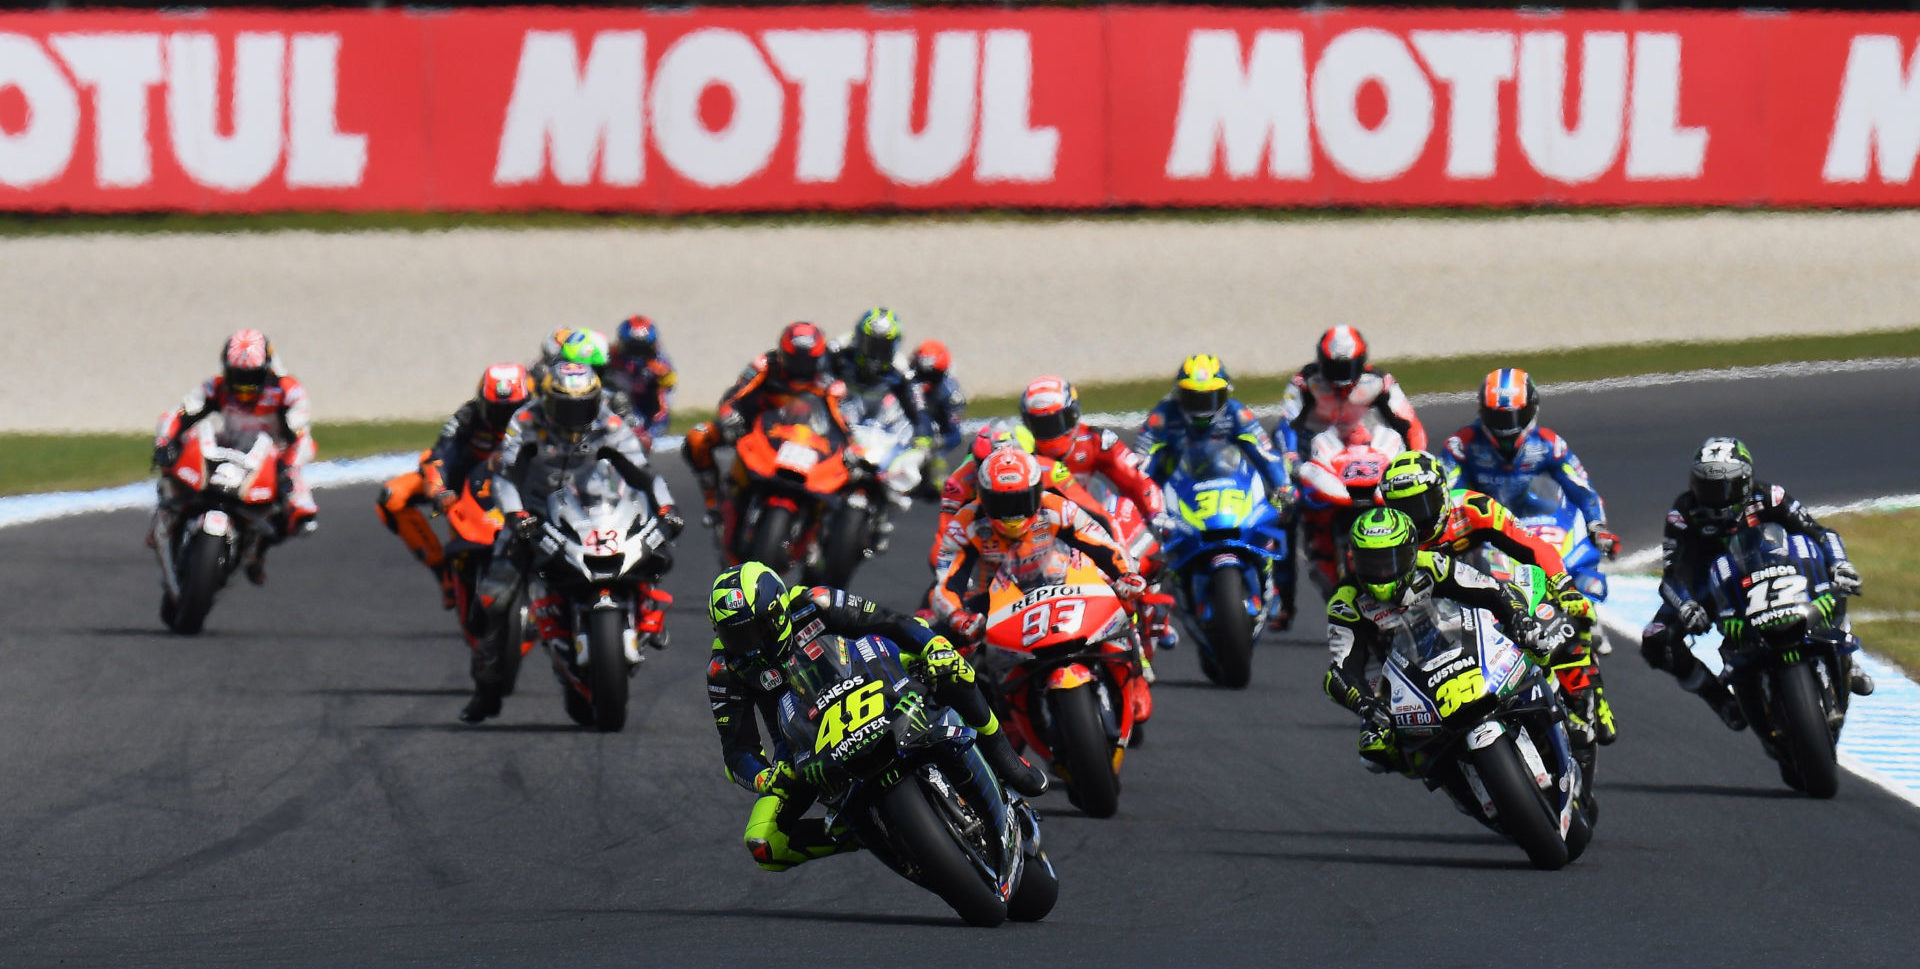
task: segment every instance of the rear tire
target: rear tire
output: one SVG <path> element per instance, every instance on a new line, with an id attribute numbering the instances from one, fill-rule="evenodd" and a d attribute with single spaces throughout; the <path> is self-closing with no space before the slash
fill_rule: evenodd
<path id="1" fill-rule="evenodd" d="M 1246 595 L 1244 575 L 1237 566 L 1221 566 L 1213 572 L 1211 587 L 1211 620 L 1207 626 L 1208 647 L 1211 652 L 1212 663 L 1203 665 L 1203 670 L 1216 684 L 1234 689 L 1243 689 L 1249 684 L 1251 672 L 1252 619 L 1246 615 L 1245 601 Z"/>
<path id="2" fill-rule="evenodd" d="M 1065 762 L 1071 788 L 1081 809 L 1091 818 L 1112 817 L 1118 810 L 1119 781 L 1112 762 L 1113 748 L 1102 723 L 1096 691 L 1092 683 L 1048 694 L 1057 741 L 1053 746 L 1054 757 Z"/>
<path id="3" fill-rule="evenodd" d="M 1503 734 L 1490 745 L 1473 752 L 1472 761 L 1489 796 L 1496 808 L 1501 826 L 1508 836 L 1525 851 L 1534 867 L 1543 870 L 1558 870 L 1570 861 L 1568 846 L 1559 833 L 1558 823 L 1545 799 L 1537 788 L 1518 751 L 1512 734 Z"/>
<path id="4" fill-rule="evenodd" d="M 1814 677 L 1808 665 L 1798 664 L 1773 673 L 1776 698 L 1779 707 L 1783 762 L 1789 761 L 1804 785 L 1803 789 L 1810 797 L 1826 799 L 1836 795 L 1839 780 L 1834 741 Z"/>
<path id="5" fill-rule="evenodd" d="M 183 558 L 185 566 L 179 570 L 180 595 L 176 602 L 170 627 L 175 633 L 190 635 L 200 633 L 222 579 L 222 559 L 225 553 L 226 541 L 223 537 L 201 533 L 193 537 Z"/>
<path id="6" fill-rule="evenodd" d="M 940 897 L 968 924 L 981 927 L 997 926 L 1008 918 L 1008 905 L 982 879 L 960 847 L 956 837 L 916 775 L 883 793 L 878 809 L 894 839 L 921 872 L 924 886 Z"/>
<path id="7" fill-rule="evenodd" d="M 628 673 L 622 632 L 625 628 L 625 614 L 620 610 L 600 609 L 587 613 L 588 651 L 587 678 L 592 694 L 593 727 L 604 732 L 616 732 L 622 730 L 626 721 L 626 708 L 628 697 Z"/>
<path id="8" fill-rule="evenodd" d="M 791 513 L 783 508 L 767 506 L 762 508 L 754 534 L 750 536 L 744 560 L 761 562 L 777 573 L 784 573 L 789 565 L 787 554 L 787 541 L 791 526 Z"/>

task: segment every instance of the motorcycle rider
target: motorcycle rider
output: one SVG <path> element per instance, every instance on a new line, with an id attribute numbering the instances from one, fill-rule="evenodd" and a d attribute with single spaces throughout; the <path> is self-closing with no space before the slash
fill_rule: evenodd
<path id="1" fill-rule="evenodd" d="M 1741 529 L 1771 523 L 1781 525 L 1788 533 L 1806 536 L 1826 551 L 1833 588 L 1842 595 L 1859 595 L 1862 577 L 1849 560 L 1839 533 L 1823 526 L 1781 486 L 1755 479 L 1752 455 L 1744 443 L 1734 437 L 1709 437 L 1697 452 L 1689 471 L 1689 489 L 1678 496 L 1667 514 L 1663 540 L 1662 604 L 1642 633 L 1641 653 L 1650 666 L 1671 672 L 1686 690 L 1699 695 L 1731 729 L 1743 729 L 1747 722 L 1728 686 L 1699 662 L 1687 645 L 1686 636 L 1706 631 L 1711 625 L 1709 574 L 1712 563 L 1725 552 L 1730 538 Z M 1856 664 L 1849 663 L 1849 690 L 1860 696 L 1872 694 L 1874 680 Z"/>
<path id="2" fill-rule="evenodd" d="M 1133 445 L 1148 476 L 1158 485 L 1164 485 L 1178 465 L 1182 453 L 1193 444 L 1205 440 L 1234 444 L 1242 451 L 1267 488 L 1270 500 L 1284 520 L 1293 513 L 1296 497 L 1292 481 L 1297 459 L 1288 424 L 1278 426 L 1288 438 L 1279 450 L 1247 405 L 1232 397 L 1232 384 L 1225 366 L 1215 355 L 1199 354 L 1187 358 L 1176 373 L 1173 390 L 1150 411 Z M 1291 626 L 1296 580 L 1291 555 L 1273 564 L 1273 592 L 1281 606 L 1271 625 L 1281 631 Z"/>
<path id="3" fill-rule="evenodd" d="M 1346 324 L 1328 328 L 1316 346 L 1316 360 L 1301 369 L 1291 380 L 1283 398 L 1281 422 L 1290 428 L 1297 441 L 1305 442 L 1332 425 L 1358 423 L 1370 411 L 1403 437 L 1409 450 L 1426 450 L 1428 437 L 1407 396 L 1390 373 L 1376 371 L 1368 361 L 1368 346 L 1357 329 Z"/>
<path id="4" fill-rule="evenodd" d="M 1077 505 L 1046 489 L 1041 465 L 1034 455 L 1012 446 L 996 449 L 979 468 L 977 500 L 962 509 L 941 536 L 940 561 L 945 563 L 937 579 L 933 603 L 936 616 L 966 643 L 977 642 L 985 629 L 984 586 L 1002 565 L 1013 559 L 1027 560 L 1056 541 L 1083 552 L 1110 579 L 1117 595 L 1132 608 L 1145 594 L 1148 584 L 1124 548 Z"/>
<path id="5" fill-rule="evenodd" d="M 822 819 L 783 820 L 788 808 L 812 801 L 815 786 L 796 775 L 780 729 L 778 704 L 786 689 L 787 659 L 825 632 L 851 638 L 876 635 L 895 643 L 906 666 L 931 685 L 934 700 L 950 708 L 978 732 L 977 745 L 990 766 L 1008 787 L 1031 797 L 1046 791 L 1046 776 L 1015 753 L 975 680 L 973 669 L 945 637 L 933 633 L 924 623 L 898 614 L 844 590 L 825 587 L 788 587 L 775 571 L 755 561 L 721 571 L 711 590 L 709 618 L 716 634 L 707 679 L 711 711 L 722 745 L 727 778 L 757 796 L 743 839 L 759 867 L 776 871 L 858 847 L 843 831 L 830 830 Z M 761 722 L 773 740 L 771 753 L 762 745 Z"/>
<path id="6" fill-rule="evenodd" d="M 541 527 L 538 518 L 524 507 L 529 500 L 542 500 L 561 488 L 570 473 L 605 456 L 628 484 L 648 497 L 669 541 L 685 527 L 664 477 L 654 473 L 630 425 L 608 407 L 598 378 L 588 366 L 570 361 L 554 365 L 545 379 L 538 399 L 516 412 L 490 464 L 496 506 L 504 520 L 487 573 L 479 586 L 482 628 L 472 665 L 475 693 L 459 717 L 472 725 L 500 713 L 502 697 L 509 687 L 500 652 L 518 645 L 505 643 L 507 613 L 515 600 Z M 662 549 L 660 574 L 670 568 L 671 560 Z"/>
<path id="7" fill-rule="evenodd" d="M 1478 419 L 1446 439 L 1439 456 L 1453 485 L 1508 498 L 1521 493 L 1538 476 L 1549 475 L 1584 516 L 1589 537 L 1599 552 L 1617 559 L 1619 540 L 1607 525 L 1604 503 L 1592 486 L 1582 464 L 1563 437 L 1538 424 L 1539 396 L 1529 373 L 1514 367 L 1490 371 L 1482 385 Z"/>
<path id="8" fill-rule="evenodd" d="M 514 362 L 491 365 L 483 374 L 474 397 L 462 405 L 445 423 L 435 444 L 424 454 L 417 470 L 387 481 L 375 506 L 382 521 L 439 580 L 445 609 L 454 606 L 452 578 L 446 571 L 441 542 L 420 505 L 423 498 L 444 514 L 458 499 L 457 490 L 473 470 L 489 461 L 500 445 L 513 414 L 533 397 L 533 385 L 525 367 Z"/>
<path id="9" fill-rule="evenodd" d="M 1076 476 L 1097 474 L 1106 478 L 1125 497 L 1133 502 L 1143 518 L 1160 526 L 1169 525 L 1160 488 L 1140 467 L 1138 456 L 1111 430 L 1088 427 L 1080 423 L 1081 409 L 1077 392 L 1069 382 L 1057 376 L 1044 376 L 1031 381 L 1020 398 L 1020 420 L 1034 439 L 1033 453 L 1064 465 Z"/>
<path id="10" fill-rule="evenodd" d="M 796 397 L 809 394 L 822 398 L 839 431 L 850 439 L 851 431 L 842 409 L 847 389 L 829 370 L 827 358 L 827 341 L 821 330 L 810 322 L 794 322 L 785 327 L 774 350 L 756 357 L 719 401 L 714 420 L 700 423 L 688 432 L 683 452 L 703 493 L 706 526 L 713 527 L 720 523 L 719 478 L 713 448 L 728 446 L 747 433 L 760 413 L 777 409 Z"/>
<path id="11" fill-rule="evenodd" d="M 640 435 L 644 448 L 650 452 L 654 440 L 667 432 L 670 414 L 671 395 L 679 380 L 671 359 L 661 347 L 657 323 L 643 315 L 634 315 L 621 322 L 602 375 L 604 381 L 611 389 L 621 392 L 630 403 L 629 411 L 636 434 Z"/>
<path id="12" fill-rule="evenodd" d="M 308 398 L 301 382 L 284 372 L 268 338 L 259 330 L 247 329 L 235 332 L 222 344 L 221 372 L 187 393 L 180 407 L 162 417 L 156 435 L 152 463 L 155 470 L 162 472 L 153 524 L 148 536 L 149 547 L 171 548 L 180 497 L 165 472 L 178 458 L 182 434 L 213 413 L 220 413 L 225 429 L 240 433 L 254 431 L 270 435 L 280 448 L 277 472 L 281 505 L 271 517 L 275 532 L 246 551 L 245 574 L 255 586 L 265 583 L 264 560 L 267 547 L 297 535 L 309 534 L 317 525 L 317 507 L 304 477 L 304 467 L 315 455 Z"/>
<path id="13" fill-rule="evenodd" d="M 928 453 L 932 451 L 932 423 L 920 386 L 898 360 L 901 330 L 897 315 L 882 306 L 866 311 L 857 321 L 852 332 L 830 348 L 830 367 L 848 390 L 849 397 L 856 397 L 869 390 L 883 389 L 893 394 L 914 429 L 914 447 Z"/>
<path id="14" fill-rule="evenodd" d="M 1364 720 L 1357 750 L 1370 771 L 1407 771 L 1407 766 L 1397 747 L 1388 703 L 1371 688 L 1365 671 L 1369 658 L 1389 645 L 1392 628 L 1409 609 L 1437 596 L 1491 612 L 1514 643 L 1537 657 L 1548 657 L 1576 635 L 1571 625 L 1558 617 L 1546 624 L 1535 618 L 1519 591 L 1442 552 L 1422 550 L 1411 518 L 1391 508 L 1375 507 L 1362 514 L 1351 527 L 1350 564 L 1327 604 L 1330 663 L 1322 685 L 1329 697 Z"/>
<path id="15" fill-rule="evenodd" d="M 1405 513 L 1412 522 L 1421 548 L 1459 557 L 1489 544 L 1519 562 L 1537 566 L 1545 573 L 1553 600 L 1577 624 L 1581 647 L 1571 651 L 1570 662 L 1554 669 L 1567 689 L 1575 727 L 1603 745 L 1618 739 L 1610 705 L 1606 700 L 1599 666 L 1591 646 L 1592 628 L 1598 619 L 1592 603 L 1576 589 L 1556 548 L 1522 528 L 1511 512 L 1489 496 L 1467 489 L 1449 490 L 1444 466 L 1432 455 L 1423 451 L 1408 451 L 1396 456 L 1384 471 L 1378 491 L 1384 507 Z"/>
<path id="16" fill-rule="evenodd" d="M 937 447 L 932 454 L 927 481 L 928 485 L 945 480 L 951 471 L 945 455 L 961 445 L 963 438 L 962 424 L 966 415 L 967 398 L 957 379 L 951 375 L 951 355 L 946 345 L 938 340 L 930 339 L 921 343 L 914 352 L 909 373 L 924 400 Z"/>

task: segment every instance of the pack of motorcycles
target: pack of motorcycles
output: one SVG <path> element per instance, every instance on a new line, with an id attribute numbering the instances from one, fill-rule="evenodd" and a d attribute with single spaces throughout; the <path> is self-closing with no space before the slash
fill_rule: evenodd
<path id="1" fill-rule="evenodd" d="M 822 636 L 794 657 L 786 675 L 796 694 L 781 728 L 793 750 L 812 753 L 832 824 L 846 824 L 873 854 L 977 924 L 1044 917 L 1057 887 L 1032 808 L 1001 784 L 971 746 L 972 732 L 906 674 L 893 643 Z M 1491 614 L 1439 599 L 1412 610 L 1376 663 L 1410 775 L 1448 794 L 1458 809 L 1515 842 L 1538 868 L 1559 868 L 1582 854 L 1592 837 L 1594 749 L 1572 738 L 1555 676 L 1504 636 Z M 1163 488 L 1176 523 L 1142 573 L 1156 576 L 1208 678 L 1227 689 L 1247 686 L 1254 646 L 1268 627 L 1275 566 L 1292 555 L 1286 519 L 1297 513 L 1308 572 L 1324 589 L 1337 577 L 1340 511 L 1370 505 L 1383 467 L 1405 445 L 1389 427 L 1331 427 L 1304 446 L 1300 509 L 1280 507 L 1244 455 L 1230 444 L 1195 447 L 1182 456 Z M 1073 803 L 1094 818 L 1116 813 L 1124 755 L 1141 740 L 1152 709 L 1141 629 L 1097 567 L 1065 547 L 1037 566 L 987 578 L 988 628 L 971 657 L 1015 743 L 1047 762 Z M 625 725 L 628 684 L 648 648 L 667 645 L 660 577 L 672 557 L 650 502 L 604 461 L 585 466 L 547 498 L 528 502 L 542 524 L 510 621 L 508 663 L 544 648 L 562 685 L 566 714 L 582 727 L 615 732 Z M 725 557 L 799 569 L 801 581 L 845 587 L 863 562 L 887 550 L 895 514 L 909 507 L 931 465 L 895 401 L 862 402 L 851 438 L 839 433 L 818 402 L 803 398 L 759 417 L 736 446 L 735 521 L 714 537 Z M 1767 590 L 1743 604 L 1723 655 L 1746 675 L 1736 686 L 1764 744 L 1808 793 L 1831 797 L 1837 780 L 1835 749 L 1849 691 L 1833 686 L 1839 646 L 1808 613 L 1811 565 L 1774 526 L 1736 540 L 1725 561 L 1741 586 Z M 228 442 L 213 421 L 161 472 L 195 499 L 183 504 L 179 547 L 160 557 L 174 630 L 197 632 L 251 532 L 258 532 L 278 501 L 271 441 Z M 456 616 L 470 617 L 501 526 L 484 466 L 467 479 L 444 518 Z M 1558 547 L 1582 591 L 1604 600 L 1607 584 L 1579 513 L 1544 476 L 1512 508 L 1527 529 Z M 1116 521 L 1147 527 L 1125 497 L 1100 481 L 1086 482 Z M 1516 581 L 1546 610 L 1544 582 L 1490 552 L 1489 571 Z"/>

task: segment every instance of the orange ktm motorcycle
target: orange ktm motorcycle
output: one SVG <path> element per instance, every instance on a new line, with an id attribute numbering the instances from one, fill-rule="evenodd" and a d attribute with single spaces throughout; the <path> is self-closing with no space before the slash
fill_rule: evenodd
<path id="1" fill-rule="evenodd" d="M 864 552 L 865 520 L 846 500 L 861 479 L 855 469 L 861 466 L 846 436 L 833 419 L 825 399 L 802 394 L 776 410 L 760 414 L 750 432 L 739 439 L 722 530 L 724 549 L 730 562 L 759 561 L 782 573 L 795 563 L 803 565 L 803 581 L 814 582 L 828 575 L 849 575 Z"/>

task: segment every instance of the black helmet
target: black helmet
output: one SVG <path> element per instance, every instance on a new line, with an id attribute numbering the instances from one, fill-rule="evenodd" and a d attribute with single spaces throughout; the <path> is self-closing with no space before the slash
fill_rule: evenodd
<path id="1" fill-rule="evenodd" d="M 1347 324 L 1329 328 L 1323 335 L 1316 348 L 1316 359 L 1320 376 L 1337 386 L 1346 386 L 1355 383 L 1366 371 L 1368 360 L 1367 344 L 1357 330 Z"/>
<path id="2" fill-rule="evenodd" d="M 553 366 L 544 378 L 542 389 L 542 405 L 549 430 L 566 439 L 577 441 L 585 436 L 598 418 L 602 405 L 602 384 L 592 368 L 582 363 L 564 362 Z"/>
<path id="3" fill-rule="evenodd" d="M 850 347 L 856 369 L 864 379 L 874 379 L 884 374 L 894 366 L 901 338 L 901 329 L 896 315 L 887 308 L 874 308 L 862 315 L 855 325 Z"/>
<path id="4" fill-rule="evenodd" d="M 793 630 L 786 602 L 788 587 L 778 573 L 761 562 L 750 561 L 724 571 L 715 579 L 710 596 L 709 618 L 722 651 L 729 660 L 761 668 L 770 668 L 780 661 Z"/>
<path id="5" fill-rule="evenodd" d="M 1690 490 L 1700 509 L 1709 519 L 1722 522 L 1732 522 L 1744 508 L 1752 492 L 1753 482 L 1753 462 L 1747 447 L 1737 438 L 1718 436 L 1706 440 L 1696 455 L 1690 471 Z"/>

